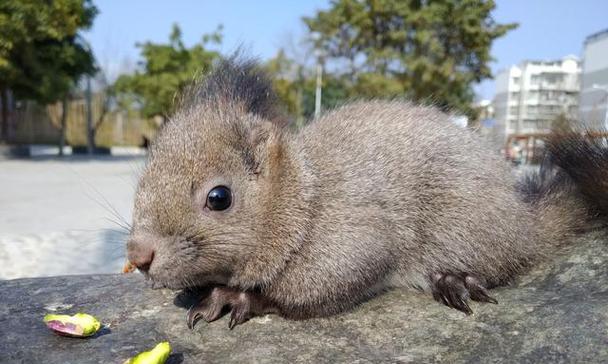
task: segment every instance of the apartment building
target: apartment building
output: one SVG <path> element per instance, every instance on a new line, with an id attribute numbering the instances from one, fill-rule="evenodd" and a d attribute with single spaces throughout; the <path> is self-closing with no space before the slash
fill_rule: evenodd
<path id="1" fill-rule="evenodd" d="M 493 101 L 495 122 L 498 128 L 504 131 L 504 138 L 514 134 L 527 134 L 547 132 L 556 118 L 562 114 L 575 119 L 578 115 L 578 107 L 581 69 L 579 59 L 574 56 L 567 56 L 560 60 L 548 61 L 525 61 L 500 72 L 496 77 L 496 93 Z"/>
<path id="2" fill-rule="evenodd" d="M 581 80 L 582 81 L 579 105 L 580 105 L 579 114 L 580 120 L 591 130 L 608 129 L 608 29 L 588 36 L 584 42 L 583 51 L 582 73 Z"/>

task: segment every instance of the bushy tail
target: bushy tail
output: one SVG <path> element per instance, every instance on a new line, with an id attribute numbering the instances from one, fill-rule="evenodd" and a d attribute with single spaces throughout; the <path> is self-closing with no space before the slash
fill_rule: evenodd
<path id="1" fill-rule="evenodd" d="M 568 178 L 596 215 L 604 217 L 608 216 L 608 149 L 605 138 L 592 138 L 592 134 L 588 132 L 584 133 L 568 132 L 570 133 L 554 133 L 547 142 L 547 152 L 549 161 L 560 169 Z"/>
<path id="2" fill-rule="evenodd" d="M 592 133 L 568 132 L 555 132 L 546 141 L 546 153 L 539 171 L 528 175 L 521 181 L 520 189 L 525 199 L 537 207 L 542 221 L 547 228 L 551 230 L 556 240 L 564 240 L 559 235 L 565 235 L 591 227 L 590 221 L 600 221 L 605 223 L 608 216 L 608 147 L 603 138 L 592 138 Z"/>

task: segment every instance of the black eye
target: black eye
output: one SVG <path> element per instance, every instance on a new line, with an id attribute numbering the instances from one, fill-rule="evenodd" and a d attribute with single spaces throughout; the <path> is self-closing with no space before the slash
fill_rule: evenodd
<path id="1" fill-rule="evenodd" d="M 231 192 L 229 188 L 224 186 L 217 186 L 211 190 L 208 194 L 207 198 L 206 205 L 210 210 L 218 211 L 225 210 L 231 206 L 232 200 Z"/>

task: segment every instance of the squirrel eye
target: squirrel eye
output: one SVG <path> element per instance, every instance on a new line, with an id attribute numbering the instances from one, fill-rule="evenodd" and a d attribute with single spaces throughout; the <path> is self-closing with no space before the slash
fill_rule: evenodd
<path id="1" fill-rule="evenodd" d="M 217 186 L 210 191 L 207 196 L 206 206 L 211 210 L 218 211 L 225 210 L 231 206 L 232 201 L 232 197 L 231 192 L 229 188 L 225 186 Z"/>

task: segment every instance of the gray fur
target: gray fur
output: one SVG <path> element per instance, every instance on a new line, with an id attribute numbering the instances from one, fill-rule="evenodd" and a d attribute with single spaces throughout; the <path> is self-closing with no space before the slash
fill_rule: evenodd
<path id="1" fill-rule="evenodd" d="M 573 183 L 546 188 L 555 173 L 520 184 L 507 165 L 471 132 L 451 124 L 446 115 L 434 109 L 397 101 L 358 102 L 333 110 L 294 134 L 266 115 L 276 116 L 269 105 L 243 103 L 241 98 L 215 97 L 207 91 L 175 115 L 157 139 L 136 195 L 133 233 L 129 248 L 134 250 L 137 244 L 149 244 L 156 252 L 148 274 L 159 283 L 176 289 L 207 284 L 225 284 L 240 290 L 259 292 L 277 305 L 282 316 L 297 318 L 330 315 L 347 309 L 390 286 L 412 287 L 430 290 L 434 273 L 471 274 L 483 280 L 489 287 L 504 284 L 566 242 L 587 220 L 587 207 Z M 203 209 L 208 190 L 222 183 L 232 188 L 235 202 L 229 211 L 215 212 Z M 216 84 L 227 85 L 225 70 L 252 70 L 249 63 L 242 69 L 234 58 L 230 66 L 210 77 Z M 246 90 L 224 92 L 223 95 L 252 95 Z M 259 87 L 248 83 L 241 87 Z"/>

